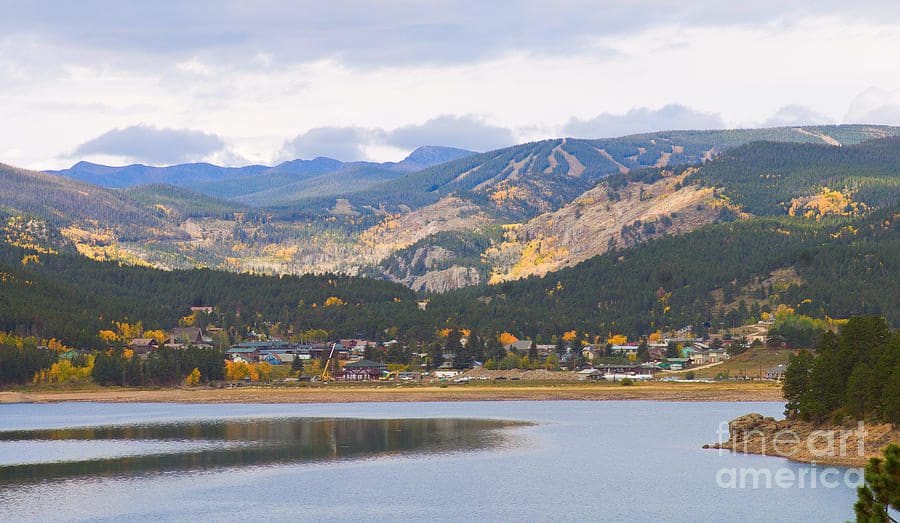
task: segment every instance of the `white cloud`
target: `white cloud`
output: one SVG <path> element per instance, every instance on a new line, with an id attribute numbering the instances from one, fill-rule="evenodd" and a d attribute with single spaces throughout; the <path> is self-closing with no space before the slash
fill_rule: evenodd
<path id="1" fill-rule="evenodd" d="M 553 4 L 551 17 L 540 3 L 525 9 L 510 9 L 506 4 L 468 5 L 411 4 L 366 7 L 337 14 L 332 4 L 248 6 L 229 2 L 162 9 L 152 4 L 125 7 L 120 3 L 89 0 L 48 10 L 24 2 L 13 16 L 0 18 L 0 121 L 17 123 L 0 129 L 3 148 L 21 151 L 16 163 L 35 168 L 60 168 L 66 154 L 94 136 L 145 121 L 165 129 L 201 129 L 226 141 L 224 148 L 205 157 L 233 153 L 265 164 L 282 152 L 329 153 L 384 160 L 427 142 L 486 150 L 510 140 L 521 141 L 566 134 L 610 135 L 669 127 L 733 126 L 742 122 L 789 121 L 846 114 L 846 120 L 900 122 L 893 89 L 900 88 L 900 70 L 886 66 L 884 57 L 900 54 L 900 11 L 895 4 L 761 0 L 751 6 L 711 1 L 644 0 L 603 5 L 575 1 Z M 306 136 L 294 151 L 284 143 L 307 129 L 354 128 L 386 133 L 382 140 L 350 134 L 345 145 L 321 136 Z M 888 96 L 864 96 L 847 112 L 847 103 L 869 85 L 881 85 Z M 773 109 L 799 103 L 814 109 L 811 113 Z M 659 113 L 665 105 L 683 106 L 672 114 Z"/>
<path id="2" fill-rule="evenodd" d="M 500 148 L 516 144 L 516 138 L 510 129 L 490 124 L 475 116 L 469 115 L 462 116 L 442 115 L 422 123 L 403 126 L 386 133 L 386 143 L 407 150 L 426 145 L 436 145 L 461 148 L 481 152 Z"/>
<path id="3" fill-rule="evenodd" d="M 894 125 L 900 125 L 900 90 L 889 91 L 881 88 L 870 87 L 858 95 L 852 100 L 844 120 L 849 123 L 870 123 Z"/>
<path id="4" fill-rule="evenodd" d="M 817 112 L 810 108 L 800 105 L 792 104 L 780 108 L 760 125 L 763 127 L 775 127 L 805 125 L 822 125 L 835 123 L 835 120 L 827 115 Z"/>
<path id="5" fill-rule="evenodd" d="M 669 104 L 658 109 L 640 108 L 634 108 L 623 114 L 616 114 L 604 113 L 588 120 L 581 120 L 574 118 L 563 126 L 563 133 L 569 136 L 581 138 L 603 138 L 663 130 L 706 129 L 717 129 L 725 127 L 724 121 L 719 114 L 702 112 L 677 104 Z"/>

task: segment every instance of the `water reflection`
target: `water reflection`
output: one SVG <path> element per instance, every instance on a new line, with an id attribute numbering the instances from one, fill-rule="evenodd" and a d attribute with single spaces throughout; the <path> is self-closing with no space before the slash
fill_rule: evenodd
<path id="1" fill-rule="evenodd" d="M 130 475 L 145 473 L 287 463 L 376 456 L 391 453 L 422 452 L 444 452 L 483 449 L 508 443 L 508 436 L 498 429 L 520 424 L 505 421 L 466 419 L 265 419 L 147 425 L 93 427 L 0 432 L 0 442 L 17 443 L 50 442 L 81 442 L 83 446 L 75 445 L 64 460 L 41 463 L 39 459 L 0 467 L 0 484 L 26 483 L 83 476 Z M 126 442 L 131 445 L 148 447 L 147 452 L 96 459 L 86 458 L 87 446 L 98 442 Z M 159 452 L 159 442 L 177 442 L 179 451 Z M 79 456 L 79 447 L 85 452 Z"/>

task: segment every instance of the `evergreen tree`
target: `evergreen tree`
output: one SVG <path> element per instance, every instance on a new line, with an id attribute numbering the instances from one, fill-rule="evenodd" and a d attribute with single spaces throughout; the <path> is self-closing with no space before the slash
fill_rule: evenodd
<path id="1" fill-rule="evenodd" d="M 674 358 L 681 358 L 681 353 L 678 347 L 676 342 L 670 341 L 667 345 L 665 356 L 667 359 Z"/>
<path id="2" fill-rule="evenodd" d="M 472 351 L 468 345 L 462 345 L 460 344 L 455 353 L 455 356 L 453 362 L 454 368 L 458 370 L 463 370 L 472 368 L 475 360 L 473 356 Z"/>
<path id="3" fill-rule="evenodd" d="M 872 458 L 865 469 L 865 485 L 858 488 L 858 500 L 854 506 L 857 522 L 876 523 L 885 523 L 895 521 L 890 517 L 889 510 L 900 510 L 900 446 L 893 443 L 887 446 L 883 453 L 884 458 Z"/>
<path id="4" fill-rule="evenodd" d="M 429 344 L 427 354 L 428 352 L 427 365 L 429 370 L 431 370 L 440 367 L 444 362 L 444 349 L 439 343 L 435 342 Z"/>
<path id="5" fill-rule="evenodd" d="M 555 351 L 558 358 L 562 358 L 566 353 L 568 349 L 566 342 L 561 335 L 559 336 L 555 347 Z"/>
<path id="6" fill-rule="evenodd" d="M 479 362 L 483 363 L 487 360 L 485 346 L 483 338 L 479 336 L 477 332 L 475 330 L 471 331 L 467 341 L 467 346 L 471 348 L 472 357 Z"/>
<path id="7" fill-rule="evenodd" d="M 638 347 L 636 356 L 638 361 L 642 363 L 650 361 L 649 346 L 646 339 L 642 339 Z"/>
<path id="8" fill-rule="evenodd" d="M 785 409 L 785 415 L 791 417 L 799 413 L 802 401 L 809 388 L 809 378 L 813 363 L 813 356 L 807 351 L 801 351 L 796 355 L 791 355 L 783 377 L 783 395 L 787 401 Z"/>
<path id="9" fill-rule="evenodd" d="M 527 356 L 531 362 L 537 362 L 540 358 L 537 347 L 537 344 L 535 340 L 532 340 L 528 351 Z"/>
<path id="10" fill-rule="evenodd" d="M 489 335 L 485 350 L 488 358 L 496 362 L 499 362 L 507 356 L 507 351 L 500 342 L 498 335 Z"/>

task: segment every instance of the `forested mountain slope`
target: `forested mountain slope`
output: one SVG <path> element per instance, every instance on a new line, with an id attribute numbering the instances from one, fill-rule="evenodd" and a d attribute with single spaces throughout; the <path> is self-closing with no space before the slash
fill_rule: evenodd
<path id="1" fill-rule="evenodd" d="M 61 177 L 0 164 L 0 210 L 8 215 L 26 215 L 39 217 L 58 229 L 78 229 L 88 234 L 111 235 L 120 241 L 137 241 L 186 238 L 185 234 L 137 202 L 119 192 L 71 180 Z"/>
<path id="2" fill-rule="evenodd" d="M 885 316 L 895 327 L 900 321 L 896 298 L 900 290 L 900 208 L 877 211 L 864 218 L 833 215 L 818 222 L 799 217 L 763 218 L 707 226 L 681 236 L 660 238 L 626 249 L 613 251 L 544 277 L 469 288 L 432 296 L 425 311 L 417 306 L 418 297 L 404 286 L 384 281 L 331 275 L 294 277 L 255 276 L 208 270 L 166 271 L 91 260 L 71 253 L 47 253 L 34 248 L 0 244 L 0 330 L 57 338 L 82 347 L 99 346 L 98 330 L 111 327 L 113 321 L 142 321 L 146 328 L 170 328 L 194 305 L 216 306 L 218 324 L 241 333 L 257 327 L 282 333 L 321 328 L 335 336 L 400 337 L 407 340 L 429 341 L 445 326 L 473 328 L 484 334 L 507 331 L 521 337 L 541 335 L 544 340 L 571 330 L 594 334 L 623 333 L 632 337 L 662 328 L 692 326 L 701 334 L 705 324 L 739 325 L 783 304 L 815 317 L 872 314 Z M 773 275 L 791 273 L 788 282 Z"/>
<path id="3" fill-rule="evenodd" d="M 492 286 L 482 286 L 434 296 L 427 308 L 435 318 L 479 328 L 480 332 L 509 330 L 522 335 L 557 334 L 572 329 L 600 332 L 648 333 L 660 328 L 693 325 L 699 329 L 705 323 L 733 325 L 759 316 L 760 310 L 772 310 L 781 303 L 795 307 L 799 313 L 820 317 L 844 317 L 857 314 L 883 315 L 895 326 L 900 324 L 900 309 L 896 298 L 900 293 L 900 207 L 880 210 L 863 219 L 833 216 L 818 222 L 796 217 L 762 218 L 707 226 L 682 236 L 660 238 L 628 249 L 612 251 L 556 273 Z M 790 284 L 772 284 L 773 273 L 787 271 L 796 275 Z M 724 292 L 728 302 L 716 298 Z"/>
<path id="4" fill-rule="evenodd" d="M 437 293 L 464 286 L 508 281 L 567 268 L 613 248 L 622 249 L 662 236 L 683 234 L 708 224 L 759 215 L 797 215 L 813 221 L 829 215 L 861 216 L 897 202 L 899 140 L 888 138 L 854 145 L 867 138 L 896 135 L 897 128 L 878 126 L 827 126 L 777 129 L 665 132 L 602 140 L 560 139 L 527 144 L 471 156 L 465 151 L 422 147 L 400 164 L 341 164 L 340 171 L 320 173 L 304 161 L 306 175 L 287 169 L 214 183 L 222 197 L 213 197 L 185 187 L 155 185 L 118 190 L 103 189 L 53 175 L 10 169 L 0 179 L 0 201 L 11 216 L 29 215 L 27 222 L 38 229 L 42 220 L 61 232 L 79 251 L 94 258 L 170 268 L 214 267 L 239 272 L 286 274 L 337 272 L 387 278 L 419 290 Z M 465 157 L 414 172 L 403 171 L 456 155 Z M 268 190 L 266 180 L 277 178 L 282 185 Z M 763 137 L 771 141 L 746 143 Z"/>

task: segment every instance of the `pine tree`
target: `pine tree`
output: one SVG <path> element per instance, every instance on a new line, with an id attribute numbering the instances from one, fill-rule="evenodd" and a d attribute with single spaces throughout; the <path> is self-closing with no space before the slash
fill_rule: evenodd
<path id="1" fill-rule="evenodd" d="M 643 363 L 644 362 L 650 361 L 649 345 L 645 339 L 642 339 L 638 347 L 636 356 L 638 361 Z"/>
<path id="2" fill-rule="evenodd" d="M 857 521 L 869 523 L 880 523 L 894 521 L 889 514 L 889 508 L 900 511 L 900 447 L 896 444 L 889 444 L 883 452 L 884 458 L 872 458 L 865 469 L 865 477 L 866 485 L 858 488 L 858 500 L 854 506 Z"/>
<path id="3" fill-rule="evenodd" d="M 555 351 L 558 358 L 562 358 L 566 354 L 567 350 L 567 345 L 565 341 L 562 336 L 559 336 L 556 344 Z"/>
<path id="4" fill-rule="evenodd" d="M 531 362 L 537 362 L 539 359 L 539 355 L 536 342 L 535 340 L 532 340 L 527 355 Z"/>

